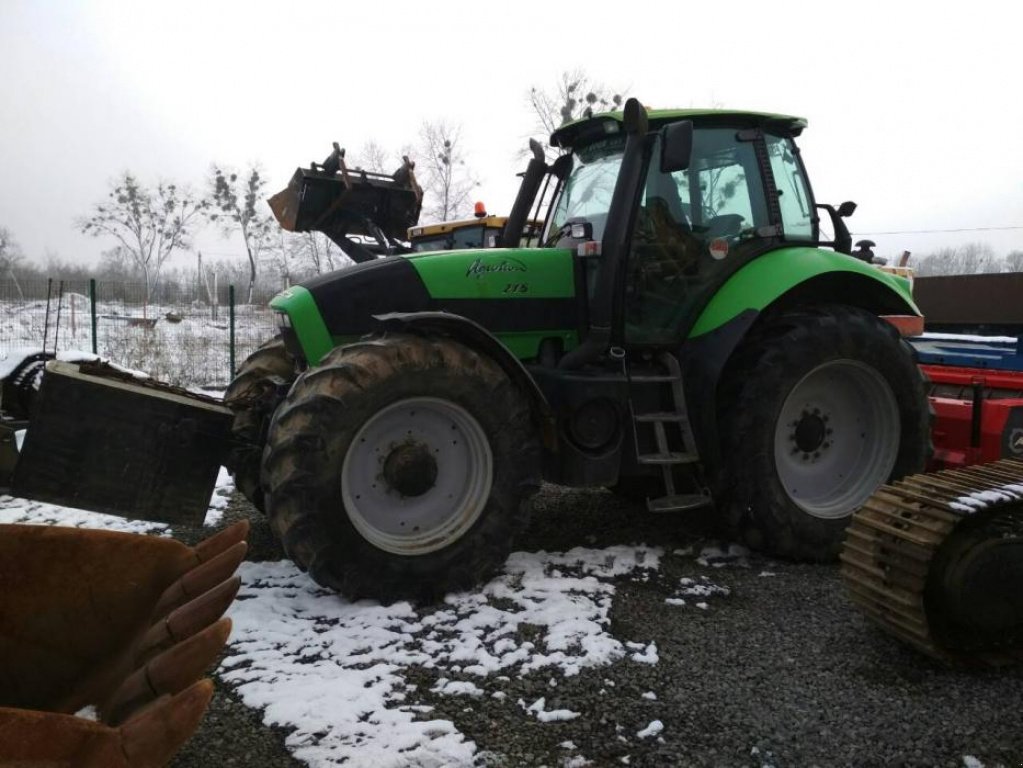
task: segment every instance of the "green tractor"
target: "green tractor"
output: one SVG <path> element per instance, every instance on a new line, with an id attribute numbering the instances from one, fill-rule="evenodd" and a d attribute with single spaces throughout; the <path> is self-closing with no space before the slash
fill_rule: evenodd
<path id="1" fill-rule="evenodd" d="M 923 469 L 930 447 L 930 417 L 924 382 L 896 325 L 923 326 L 906 281 L 851 257 L 851 238 L 843 220 L 856 206 L 817 204 L 795 141 L 806 123 L 797 117 L 721 110 L 647 111 L 632 98 L 622 112 L 599 115 L 561 127 L 550 139 L 564 153 L 550 165 L 536 144 L 498 248 L 388 255 L 289 288 L 272 301 L 281 334 L 246 360 L 225 398 L 236 412 L 232 469 L 240 487 L 268 516 L 288 555 L 319 583 L 353 597 L 429 599 L 476 584 L 500 567 L 529 516 L 530 498 L 544 481 L 570 486 L 603 487 L 643 499 L 651 513 L 681 512 L 713 505 L 729 533 L 759 551 L 816 561 L 836 557 L 850 516 L 884 482 Z M 315 228 L 337 201 L 303 212 L 317 198 L 302 185 L 333 181 L 351 191 L 342 169 L 312 169 L 293 182 L 289 214 Z M 520 248 L 521 233 L 530 219 L 543 220 L 539 248 Z M 835 240 L 822 242 L 818 212 L 827 211 Z M 419 199 L 408 185 L 403 193 L 417 212 Z"/>

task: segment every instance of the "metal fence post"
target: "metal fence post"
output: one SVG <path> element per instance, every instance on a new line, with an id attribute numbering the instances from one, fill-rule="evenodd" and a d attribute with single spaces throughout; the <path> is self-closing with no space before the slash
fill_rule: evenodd
<path id="1" fill-rule="evenodd" d="M 235 286 L 230 283 L 228 292 L 229 302 L 229 345 L 230 373 L 229 380 L 233 380 L 235 372 L 235 356 L 236 352 L 235 347 Z"/>
<path id="2" fill-rule="evenodd" d="M 90 302 L 91 325 L 92 351 L 93 354 L 98 354 L 97 321 L 96 296 L 96 281 L 93 277 L 89 282 Z"/>

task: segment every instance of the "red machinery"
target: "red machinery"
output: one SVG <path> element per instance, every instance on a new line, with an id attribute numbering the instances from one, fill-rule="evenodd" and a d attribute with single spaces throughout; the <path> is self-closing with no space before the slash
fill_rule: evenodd
<path id="1" fill-rule="evenodd" d="M 932 437 L 936 451 L 931 469 L 955 468 L 1007 458 L 1023 459 L 1023 272 L 917 278 L 914 285 L 914 295 L 927 320 L 928 335 L 912 340 L 922 369 L 932 381 L 931 400 L 936 416 Z"/>

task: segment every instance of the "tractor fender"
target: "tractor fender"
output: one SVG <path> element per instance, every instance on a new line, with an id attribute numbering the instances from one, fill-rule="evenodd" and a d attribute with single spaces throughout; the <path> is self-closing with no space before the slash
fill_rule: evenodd
<path id="1" fill-rule="evenodd" d="M 513 382 L 529 399 L 534 422 L 540 430 L 545 444 L 550 444 L 554 437 L 554 419 L 552 411 L 544 395 L 532 377 L 520 361 L 490 332 L 474 321 L 463 316 L 443 311 L 423 311 L 406 313 L 390 313 L 372 316 L 381 329 L 423 335 L 443 336 L 456 340 L 494 360 L 505 372 Z"/>
<path id="2" fill-rule="evenodd" d="M 762 255 L 738 269 L 714 294 L 700 313 L 689 334 L 692 339 L 714 330 L 746 310 L 764 311 L 769 307 L 788 307 L 803 303 L 840 303 L 857 306 L 880 315 L 922 315 L 913 300 L 909 280 L 885 272 L 858 259 L 828 250 L 799 246 L 781 248 Z"/>
<path id="3" fill-rule="evenodd" d="M 786 247 L 765 254 L 739 268 L 713 295 L 699 314 L 682 349 L 683 369 L 686 373 L 686 394 L 701 455 L 713 467 L 719 460 L 716 393 L 723 373 L 734 352 L 763 315 L 807 304 L 840 304 L 858 307 L 880 315 L 921 315 L 911 296 L 910 282 L 845 254 L 809 247 Z"/>

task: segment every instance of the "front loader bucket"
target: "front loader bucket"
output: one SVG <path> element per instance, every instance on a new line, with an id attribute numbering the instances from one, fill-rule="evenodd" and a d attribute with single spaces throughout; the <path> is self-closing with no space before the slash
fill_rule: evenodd
<path id="1" fill-rule="evenodd" d="M 406 240 L 408 228 L 418 223 L 423 194 L 414 176 L 414 164 L 406 159 L 401 169 L 390 175 L 349 168 L 344 163 L 344 152 L 335 142 L 333 154 L 322 164 L 313 163 L 309 169 L 298 168 L 286 188 L 269 198 L 268 203 L 281 227 L 292 232 L 322 231 L 337 242 L 351 234 L 375 237 L 374 226 L 393 240 Z"/>
<path id="2" fill-rule="evenodd" d="M 191 548 L 171 539 L 85 529 L 22 525 L 0 525 L 0 693 L 0 766 L 67 766 L 77 768 L 139 768 L 165 765 L 198 728 L 214 688 L 203 676 L 225 646 L 230 630 L 230 620 L 222 617 L 236 595 L 241 580 L 234 573 L 246 554 L 248 522 L 240 522 Z M 75 714 L 90 707 L 92 716 Z"/>
<path id="3" fill-rule="evenodd" d="M 54 361 L 48 364 L 15 469 L 11 493 L 16 496 L 104 513 L 173 524 L 202 525 L 222 462 L 228 451 L 233 413 L 217 401 L 177 388 L 124 374 L 100 363 L 70 363 Z"/>

